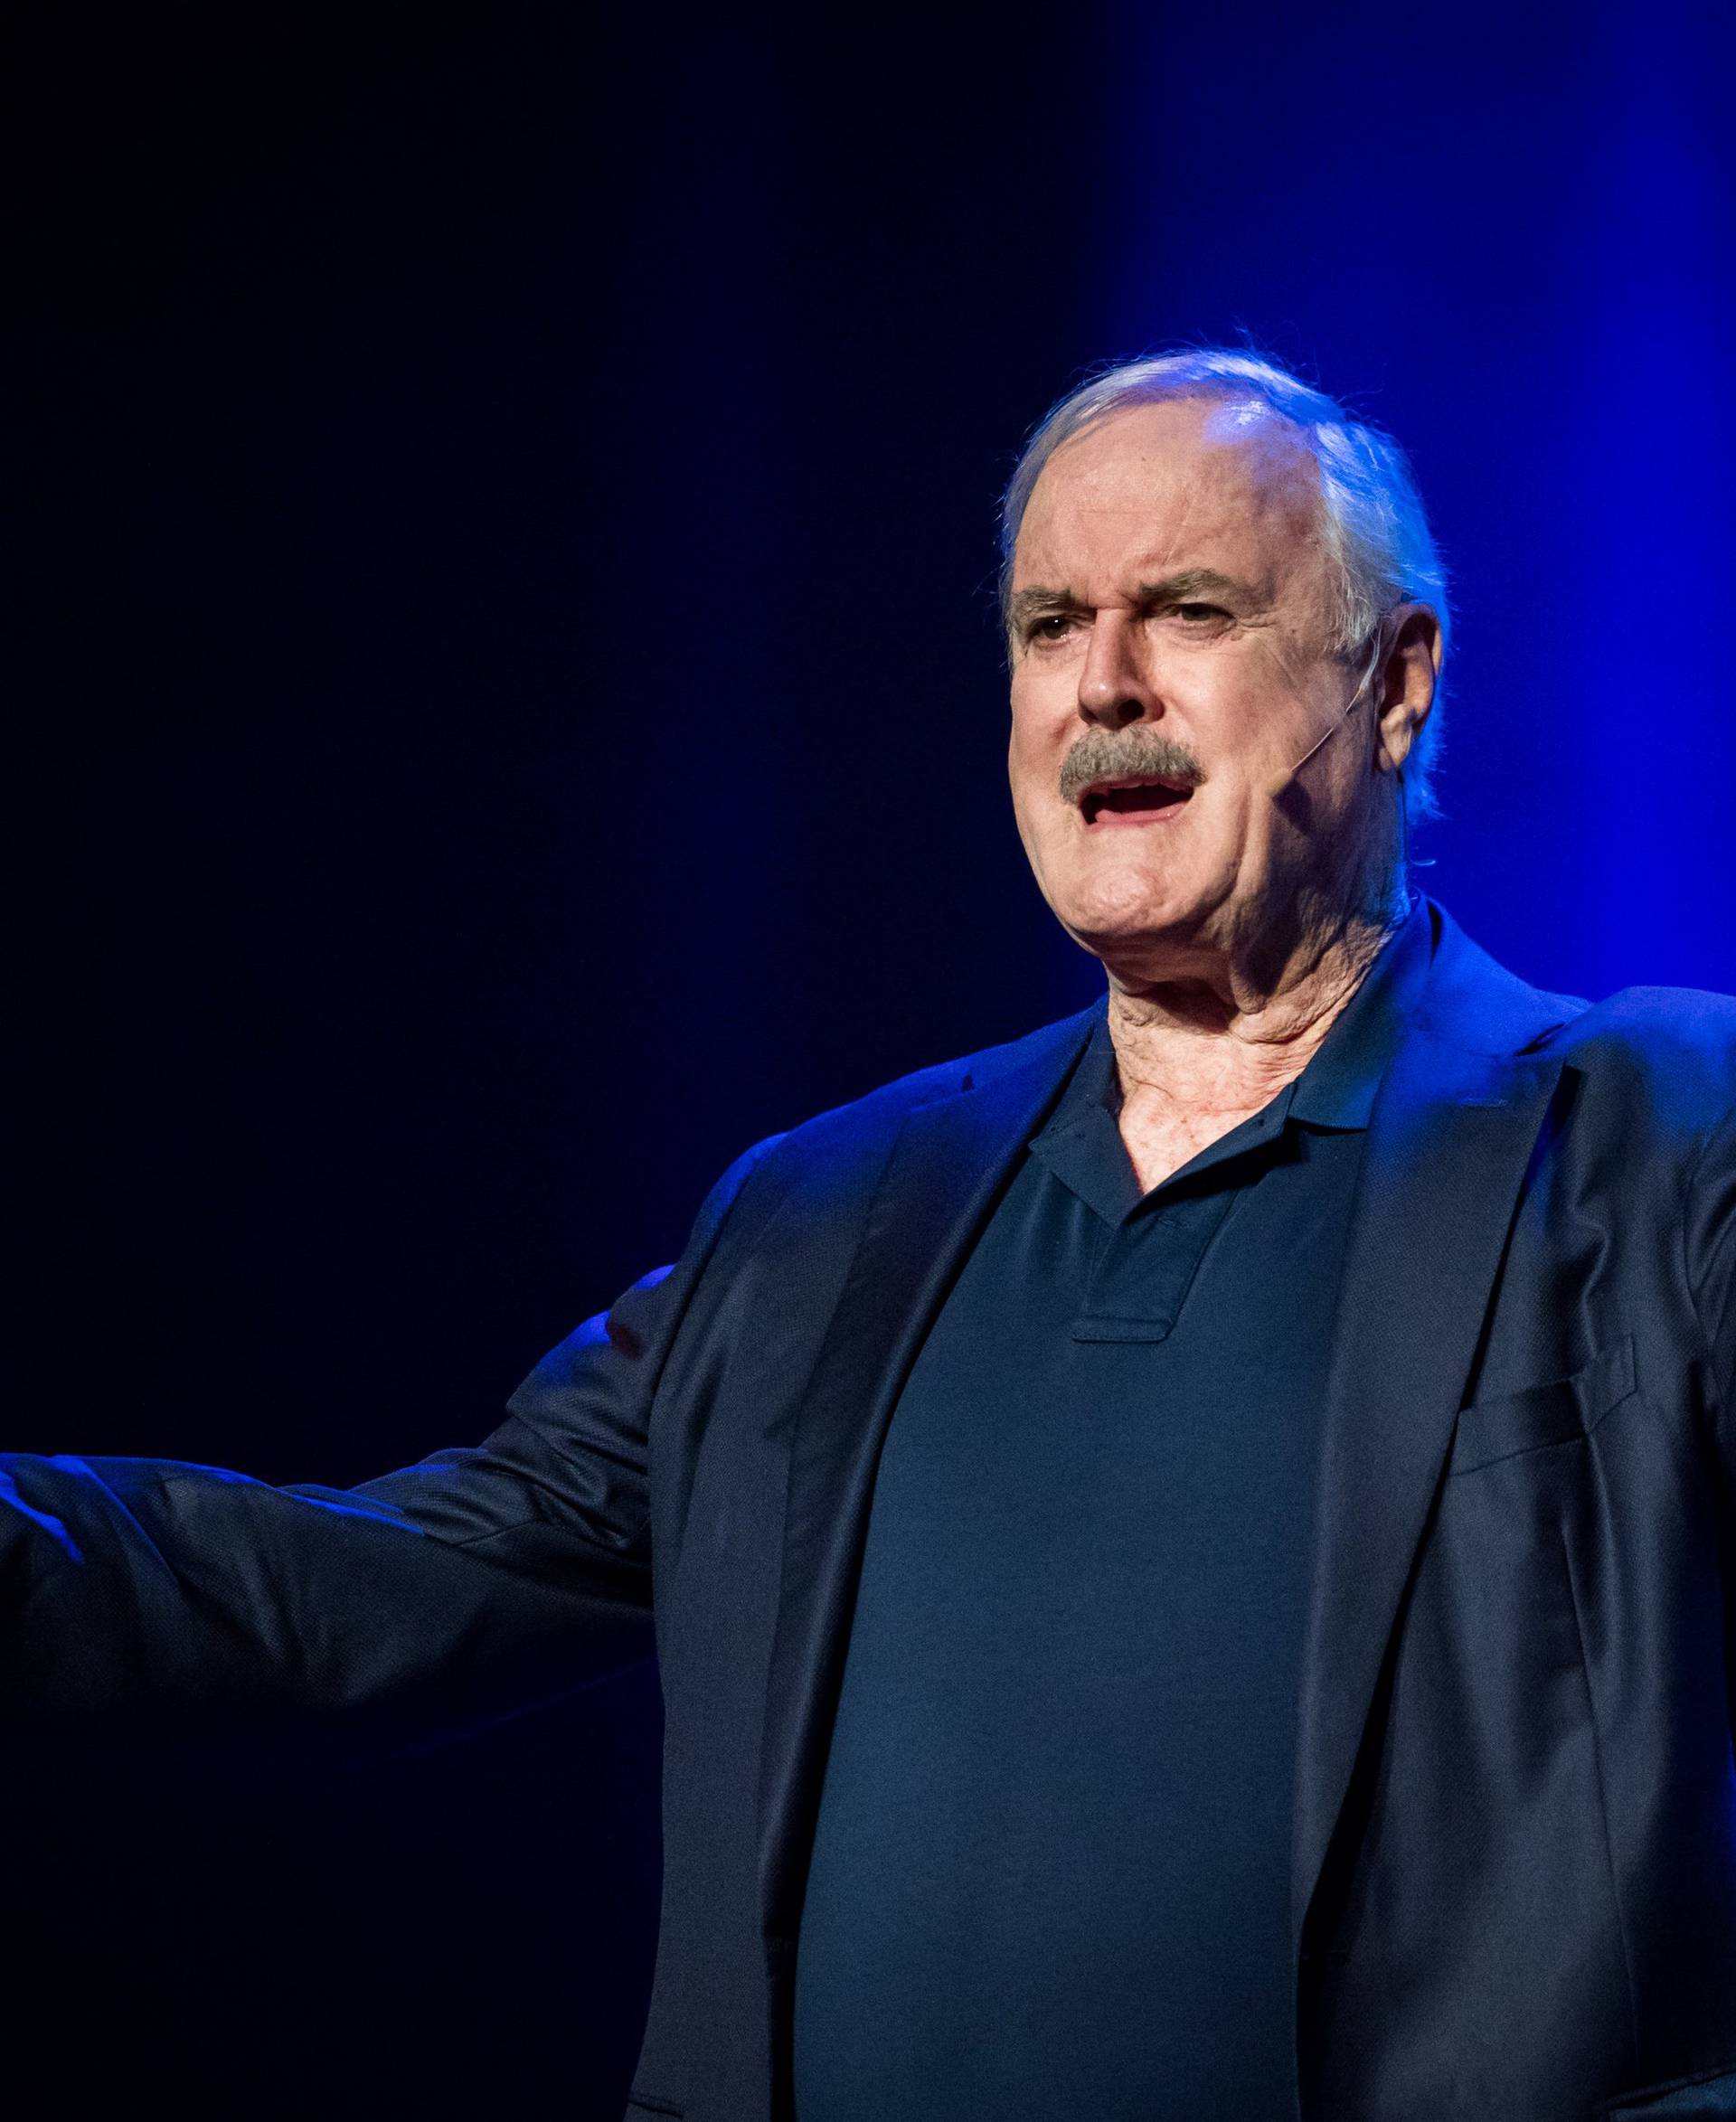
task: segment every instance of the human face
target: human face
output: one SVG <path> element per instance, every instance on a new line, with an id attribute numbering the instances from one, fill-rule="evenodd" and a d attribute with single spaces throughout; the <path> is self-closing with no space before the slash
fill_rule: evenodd
<path id="1" fill-rule="evenodd" d="M 1067 930 L 1124 982 L 1206 976 L 1326 873 L 1340 873 L 1373 772 L 1361 717 L 1308 763 L 1304 801 L 1275 799 L 1272 784 L 1345 713 L 1356 680 L 1334 642 L 1331 564 L 1322 544 L 1317 467 L 1293 431 L 1262 408 L 1186 399 L 1127 409 L 1084 430 L 1051 457 L 1028 503 L 1014 554 L 1010 775 L 1018 828 L 1041 891 Z"/>

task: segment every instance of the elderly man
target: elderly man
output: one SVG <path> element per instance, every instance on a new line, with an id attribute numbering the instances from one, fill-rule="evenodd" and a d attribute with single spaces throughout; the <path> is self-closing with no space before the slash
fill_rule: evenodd
<path id="1" fill-rule="evenodd" d="M 148 1704 L 354 1703 L 599 1671 L 643 1652 L 652 1616 L 667 1707 L 665 1913 L 656 1985 L 630 2113 L 705 2122 L 1050 2122 L 1057 2117 L 1588 2122 L 1593 2115 L 1736 2116 L 1736 1005 L 1703 995 L 1633 994 L 1590 1009 L 1505 974 L 1406 884 L 1408 823 L 1427 808 L 1445 619 L 1439 564 L 1399 451 L 1289 376 L 1243 354 L 1186 353 L 1110 371 L 1056 408 L 1014 476 L 1005 518 L 1014 806 L 1034 875 L 1059 920 L 1107 969 L 1104 1001 L 1019 1042 L 907 1078 L 748 1151 L 704 1202 L 687 1250 L 544 1360 L 490 1438 L 339 1495 L 158 1462 L 9 1461 L 10 1698 L 40 1720 Z"/>

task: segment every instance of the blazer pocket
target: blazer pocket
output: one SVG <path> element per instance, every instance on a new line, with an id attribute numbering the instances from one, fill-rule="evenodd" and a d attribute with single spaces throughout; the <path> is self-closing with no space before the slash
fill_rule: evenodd
<path id="1" fill-rule="evenodd" d="M 1458 1416 L 1448 1471 L 1453 1476 L 1469 1473 L 1505 1457 L 1589 1436 L 1601 1419 L 1637 1391 L 1633 1336 L 1623 1335 L 1568 1377 L 1472 1404 Z"/>
<path id="2" fill-rule="evenodd" d="M 1675 2080 L 1617 2095 L 1597 2108 L 1600 2122 L 1623 2122 L 1626 2117 L 1681 2117 L 1685 2122 L 1725 2122 L 1736 2117 L 1736 2069 L 1725 2069 L 1708 2076 Z"/>
<path id="3" fill-rule="evenodd" d="M 646 2115 L 675 2119 L 679 2122 L 685 2113 L 683 2106 L 667 2101 L 633 2088 L 629 2093 L 627 2117 L 636 2115 Z"/>

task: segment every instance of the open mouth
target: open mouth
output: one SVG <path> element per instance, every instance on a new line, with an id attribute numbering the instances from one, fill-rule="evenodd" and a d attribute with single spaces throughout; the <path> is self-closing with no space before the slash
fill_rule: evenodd
<path id="1" fill-rule="evenodd" d="M 1079 805 L 1085 826 L 1147 824 L 1175 815 L 1194 793 L 1190 784 L 1151 777 L 1127 777 L 1091 784 L 1079 796 Z"/>

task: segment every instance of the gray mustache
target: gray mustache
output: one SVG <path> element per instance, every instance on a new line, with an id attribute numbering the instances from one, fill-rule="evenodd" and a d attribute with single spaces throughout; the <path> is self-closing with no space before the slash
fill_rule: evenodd
<path id="1" fill-rule="evenodd" d="M 1064 759 L 1059 782 L 1061 800 L 1072 804 L 1090 785 L 1107 778 L 1146 775 L 1181 781 L 1194 788 L 1206 779 L 1205 772 L 1190 750 L 1161 731 L 1141 727 L 1118 732 L 1093 729 L 1080 737 Z"/>

